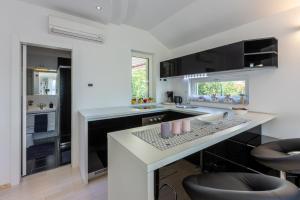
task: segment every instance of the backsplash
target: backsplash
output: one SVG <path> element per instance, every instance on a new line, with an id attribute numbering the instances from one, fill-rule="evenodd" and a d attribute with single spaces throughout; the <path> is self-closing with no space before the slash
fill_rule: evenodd
<path id="1" fill-rule="evenodd" d="M 183 99 L 183 103 L 192 103 L 203 104 L 211 106 L 217 104 L 241 105 L 239 104 L 248 105 L 249 103 L 249 76 L 252 74 L 249 72 L 235 72 L 237 73 L 225 74 L 209 74 L 209 76 L 205 78 L 184 79 L 183 77 L 177 77 L 168 79 L 164 82 L 165 86 L 162 92 L 163 96 L 162 100 L 166 102 L 166 91 L 173 91 L 175 96 L 181 96 Z M 198 87 L 200 87 L 200 91 Z"/>

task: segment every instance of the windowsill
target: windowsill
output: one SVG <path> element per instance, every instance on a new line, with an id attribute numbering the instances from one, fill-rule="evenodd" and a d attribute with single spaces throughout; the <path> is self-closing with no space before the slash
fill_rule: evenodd
<path id="1" fill-rule="evenodd" d="M 193 105 L 196 105 L 210 107 L 219 108 L 228 109 L 232 109 L 234 107 L 246 107 L 250 104 L 246 103 L 248 104 L 232 104 L 228 103 L 216 102 L 206 102 L 202 101 L 204 102 L 191 101 L 190 103 Z"/>
<path id="2" fill-rule="evenodd" d="M 132 104 L 131 102 L 131 106 L 147 106 L 156 105 L 159 103 L 155 102 L 150 102 L 148 103 L 140 103 Z"/>

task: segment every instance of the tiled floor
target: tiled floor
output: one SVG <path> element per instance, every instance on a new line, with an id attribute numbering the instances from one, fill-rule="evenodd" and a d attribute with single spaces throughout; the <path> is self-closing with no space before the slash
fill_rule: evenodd
<path id="1" fill-rule="evenodd" d="M 107 180 L 105 176 L 92 181 L 87 185 L 82 185 L 80 175 L 78 169 L 73 169 L 69 166 L 65 166 L 56 169 L 45 172 L 40 173 L 24 178 L 21 184 L 17 186 L 7 190 L 0 191 L 0 200 L 107 200 Z"/>
<path id="2" fill-rule="evenodd" d="M 161 187 L 164 183 L 165 184 L 172 187 L 167 187 L 163 188 L 160 192 L 160 200 L 176 200 L 174 192 L 171 188 L 173 188 L 176 191 L 178 200 L 190 200 L 190 199 L 184 190 L 183 185 L 182 187 L 182 182 L 184 178 L 190 175 L 199 174 L 200 172 L 200 168 L 197 168 L 197 166 L 185 160 L 181 160 L 160 169 L 160 185 Z"/>

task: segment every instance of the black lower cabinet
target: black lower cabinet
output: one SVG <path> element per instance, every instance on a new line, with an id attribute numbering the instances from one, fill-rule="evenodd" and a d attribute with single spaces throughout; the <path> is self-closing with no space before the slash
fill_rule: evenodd
<path id="1" fill-rule="evenodd" d="M 267 167 L 257 162 L 251 155 L 252 148 L 253 149 L 261 144 L 277 140 L 277 139 L 261 135 L 261 126 L 259 126 L 240 134 L 225 141 L 219 143 L 208 148 L 203 151 L 203 156 L 202 169 L 204 173 L 225 172 L 239 172 L 260 173 L 279 177 L 281 172 Z M 287 174 L 287 179 L 292 182 L 299 186 L 299 179 L 297 175 Z"/>
<path id="2" fill-rule="evenodd" d="M 194 114 L 190 114 L 178 112 L 170 111 L 166 111 L 168 112 L 164 112 L 162 113 L 166 115 L 165 116 L 163 120 L 164 122 L 180 119 L 187 118 L 195 116 Z"/>
<path id="3" fill-rule="evenodd" d="M 139 116 L 128 116 L 126 117 L 117 118 L 111 119 L 107 119 L 89 122 L 88 125 L 88 170 L 89 174 L 91 173 L 95 173 L 94 175 L 102 171 L 107 168 L 107 133 L 127 129 L 137 127 L 142 125 L 141 121 Z"/>
<path id="4" fill-rule="evenodd" d="M 170 164 L 159 169 L 154 171 L 155 179 L 155 190 L 154 192 L 155 196 L 155 200 L 188 200 L 190 199 L 188 195 L 185 191 L 182 184 L 183 179 L 188 176 L 201 173 L 200 162 L 201 152 L 199 152 Z"/>
<path id="5" fill-rule="evenodd" d="M 162 121 L 170 121 L 185 118 L 192 117 L 196 115 L 177 112 L 169 111 L 165 111 L 163 112 L 158 112 L 139 115 L 130 116 L 92 121 L 88 123 L 88 168 L 89 178 L 96 177 L 106 172 L 107 164 L 107 133 L 117 131 L 138 127 L 148 124 L 143 124 L 143 118 L 146 118 L 154 116 L 159 116 L 164 115 Z"/>
<path id="6" fill-rule="evenodd" d="M 226 159 L 215 154 L 206 151 L 203 152 L 203 157 L 205 160 L 204 168 L 204 172 L 214 173 L 217 172 L 245 172 L 252 173 L 253 171 L 234 162 L 228 159 Z"/>
<path id="7" fill-rule="evenodd" d="M 194 154 L 176 162 L 168 165 L 155 171 L 155 200 L 164 200 L 168 199 L 185 200 L 189 199 L 182 186 L 182 180 L 186 177 L 193 174 L 227 172 L 258 173 L 279 177 L 280 173 L 277 171 L 260 164 L 251 156 L 252 149 L 264 143 L 275 141 L 277 139 L 261 135 L 261 126 L 256 127 L 231 138 L 207 148 L 200 152 Z M 292 174 L 287 174 L 287 179 L 299 187 L 299 177 Z"/>

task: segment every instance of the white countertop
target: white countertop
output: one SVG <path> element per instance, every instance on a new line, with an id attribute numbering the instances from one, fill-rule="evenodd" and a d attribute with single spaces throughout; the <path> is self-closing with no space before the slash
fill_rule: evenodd
<path id="1" fill-rule="evenodd" d="M 42 113 L 55 112 L 56 110 L 56 108 L 52 108 L 46 107 L 42 109 L 40 107 L 36 106 L 29 106 L 27 110 L 27 114 L 33 114 Z"/>
<path id="2" fill-rule="evenodd" d="M 225 112 L 231 110 L 223 109 L 206 107 L 190 108 L 185 109 L 181 108 L 176 108 L 176 106 L 174 105 L 160 105 L 158 104 L 159 107 L 154 109 L 139 109 L 129 106 L 117 107 L 99 108 L 91 109 L 87 109 L 79 111 L 79 112 L 87 121 L 91 121 L 104 119 L 120 117 L 126 116 L 143 114 L 159 112 L 166 111 L 173 111 L 186 113 L 197 114 L 208 114 Z"/>
<path id="3" fill-rule="evenodd" d="M 133 155 L 143 163 L 145 170 L 149 172 L 158 169 L 171 163 L 175 161 L 197 152 L 210 146 L 234 136 L 238 134 L 262 124 L 266 123 L 270 121 L 276 117 L 276 115 L 260 113 L 250 112 L 242 117 L 246 118 L 252 121 L 250 122 L 233 127 L 198 139 L 190 142 L 185 143 L 169 149 L 162 151 L 158 149 L 132 134 L 133 131 L 138 131 L 161 126 L 158 124 L 120 131 L 109 133 L 108 136 L 124 147 L 127 151 Z M 222 112 L 222 109 L 217 109 L 201 107 L 196 109 L 184 109 L 190 112 L 207 113 L 213 113 Z M 205 115 L 200 116 L 205 118 Z M 115 112 L 119 111 L 117 108 Z"/>

